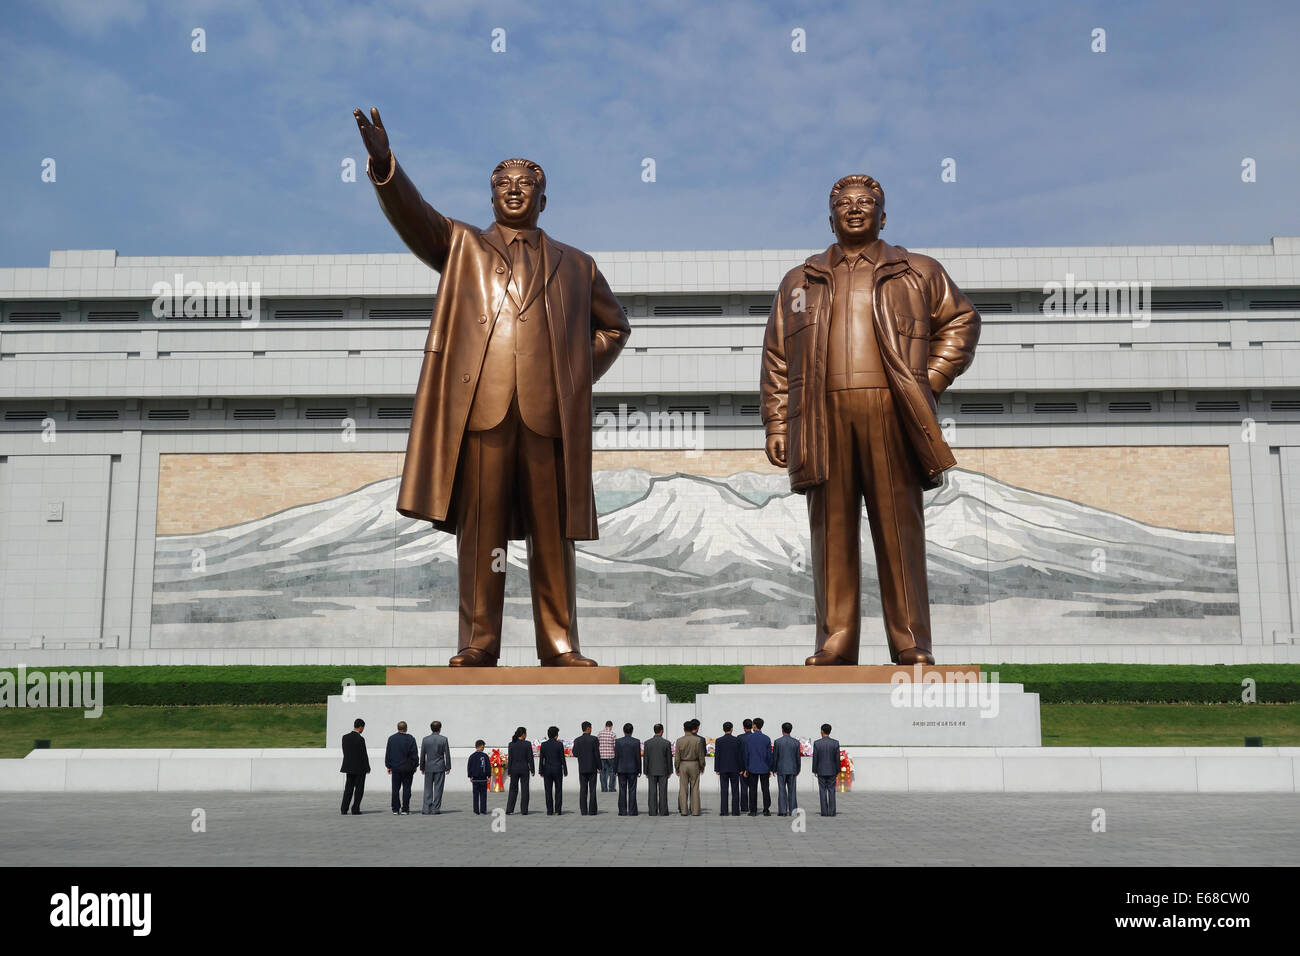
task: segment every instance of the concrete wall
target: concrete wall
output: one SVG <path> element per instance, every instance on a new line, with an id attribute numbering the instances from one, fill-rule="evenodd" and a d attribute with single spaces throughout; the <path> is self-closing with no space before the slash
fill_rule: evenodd
<path id="1" fill-rule="evenodd" d="M 1161 748 L 847 748 L 854 765 L 853 792 L 1158 793 L 1294 793 L 1300 791 L 1300 748 Z M 305 792 L 319 794 L 323 805 L 332 806 L 343 790 L 339 754 L 333 750 L 35 750 L 24 759 L 0 759 L 0 792 Z M 364 810 L 387 812 L 391 783 L 383 768 L 383 749 L 371 749 Z M 467 800 L 470 787 L 464 771 L 469 749 L 453 749 L 453 771 L 446 777 L 445 791 Z M 805 772 L 797 783 L 807 805 L 815 799 L 815 780 Z M 576 768 L 572 767 L 564 788 L 573 807 L 577 802 Z M 419 803 L 423 780 L 417 772 L 412 794 L 413 808 Z M 717 788 L 709 766 L 704 787 Z M 540 779 L 532 787 L 534 800 L 541 801 Z M 597 803 L 612 808 L 610 795 L 600 795 Z"/>

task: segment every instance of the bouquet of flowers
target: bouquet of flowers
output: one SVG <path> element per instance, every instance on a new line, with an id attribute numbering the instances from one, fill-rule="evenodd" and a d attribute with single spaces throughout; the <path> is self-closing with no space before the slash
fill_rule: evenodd
<path id="1" fill-rule="evenodd" d="M 504 759 L 499 749 L 493 749 L 489 755 L 491 770 L 489 785 L 489 791 L 499 793 L 505 790 L 503 777 L 504 773 Z"/>
<path id="2" fill-rule="evenodd" d="M 802 737 L 798 739 L 800 754 L 805 757 L 811 757 L 813 754 L 813 743 L 810 738 Z"/>
<path id="3" fill-rule="evenodd" d="M 847 792 L 851 791 L 853 775 L 853 763 L 846 749 L 840 749 L 840 770 L 837 780 L 837 792 Z"/>

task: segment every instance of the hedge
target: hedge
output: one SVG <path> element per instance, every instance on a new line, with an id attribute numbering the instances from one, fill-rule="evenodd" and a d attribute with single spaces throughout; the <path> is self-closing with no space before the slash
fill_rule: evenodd
<path id="1" fill-rule="evenodd" d="M 743 682 L 743 665 L 643 665 L 639 666 L 625 666 L 621 668 L 621 683 L 639 683 L 644 679 L 649 678 L 655 681 L 657 691 L 667 695 L 671 703 L 692 703 L 697 695 L 707 693 L 709 684 L 734 684 Z"/>
<path id="2" fill-rule="evenodd" d="M 1259 703 L 1300 703 L 1300 665 L 1280 664 L 1236 665 L 1019 664 L 984 665 L 984 672 L 997 672 L 1002 683 L 1023 683 L 1027 692 L 1038 693 L 1043 703 L 1111 703 L 1134 702 L 1178 703 L 1242 703 L 1244 679 L 1254 680 L 1255 701 Z"/>
<path id="3" fill-rule="evenodd" d="M 1300 703 L 1300 664 L 1231 665 L 1025 664 L 981 665 L 985 673 L 997 672 L 1002 683 L 1020 683 L 1047 703 L 1116 703 L 1139 702 L 1198 703 L 1240 703 L 1244 678 L 1254 679 L 1257 703 Z M 328 696 L 339 693 L 344 679 L 350 678 L 359 685 L 385 684 L 384 666 L 173 666 L 69 667 L 28 668 L 28 672 L 102 671 L 106 705 L 323 704 Z M 690 703 L 711 684 L 741 683 L 743 679 L 743 666 L 671 665 L 645 665 L 621 667 L 621 682 L 636 684 L 649 677 L 673 703 Z M 16 668 L 0 668 L 13 674 Z"/>
<path id="4" fill-rule="evenodd" d="M 344 678 L 350 678 L 359 685 L 385 684 L 385 668 L 381 666 L 134 666 L 98 667 L 84 666 L 29 667 L 26 672 L 102 672 L 104 676 L 103 695 L 105 705 L 323 704 L 328 696 L 340 693 Z M 16 673 L 16 668 L 0 668 L 0 672 Z"/>

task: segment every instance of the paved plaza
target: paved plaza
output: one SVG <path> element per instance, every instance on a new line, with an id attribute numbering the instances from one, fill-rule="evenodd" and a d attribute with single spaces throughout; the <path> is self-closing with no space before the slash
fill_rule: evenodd
<path id="1" fill-rule="evenodd" d="M 505 817 L 505 832 L 491 832 L 491 818 L 472 814 L 469 795 L 450 795 L 440 816 L 420 816 L 415 788 L 412 816 L 393 817 L 388 804 L 387 779 L 381 775 L 368 790 L 361 817 L 339 815 L 337 795 L 286 794 L 0 794 L 0 866 L 369 865 L 884 865 L 1294 865 L 1300 855 L 1300 802 L 1294 795 L 840 794 L 837 818 L 818 817 L 814 800 L 804 832 L 794 832 L 789 818 L 718 817 L 716 793 L 707 793 L 702 817 L 656 817 L 618 818 L 613 794 L 603 794 L 595 819 L 578 815 L 576 787 L 567 795 L 563 817 L 546 817 L 540 786 L 534 788 L 530 815 Z M 1106 833 L 1093 833 L 1094 807 L 1106 812 Z M 194 809 L 205 810 L 206 832 L 191 832 Z M 489 809 L 504 807 L 505 794 L 489 794 Z"/>

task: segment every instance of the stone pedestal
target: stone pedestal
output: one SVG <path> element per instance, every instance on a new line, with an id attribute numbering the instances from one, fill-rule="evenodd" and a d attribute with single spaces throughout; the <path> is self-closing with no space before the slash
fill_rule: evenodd
<path id="1" fill-rule="evenodd" d="M 794 736 L 816 739 L 824 722 L 832 725 L 832 734 L 843 746 L 960 747 L 1038 747 L 1041 743 L 1038 694 L 1025 693 L 1021 684 L 983 683 L 888 684 L 884 683 L 857 684 L 839 683 L 711 685 L 708 693 L 696 697 L 696 713 L 709 737 L 720 735 L 723 721 L 731 721 L 739 734 L 743 717 L 763 717 L 767 736 L 778 737 L 782 722 L 792 722 Z"/>
<path id="2" fill-rule="evenodd" d="M 326 746 L 335 747 L 357 716 L 365 720 L 369 746 L 379 747 L 403 719 L 417 740 L 428 734 L 430 721 L 439 719 L 452 747 L 470 747 L 480 737 L 491 747 L 506 747 L 518 725 L 526 728 L 530 739 L 545 738 L 547 726 L 558 725 L 562 739 L 578 737 L 583 719 L 591 722 L 596 733 L 611 719 L 620 737 L 625 721 L 634 724 L 634 735 L 645 740 L 656 722 L 665 724 L 665 735 L 675 740 L 686 718 L 699 717 L 704 737 L 718 737 L 724 721 L 732 721 L 738 734 L 744 717 L 763 717 L 767 734 L 775 739 L 784 721 L 793 723 L 795 736 L 816 739 L 821 723 L 831 723 L 832 733 L 843 746 L 946 747 L 1038 747 L 1041 742 L 1038 695 L 1025 693 L 1022 685 L 991 682 L 901 683 L 830 683 L 713 685 L 692 704 L 671 704 L 651 686 L 638 684 L 513 684 L 365 686 L 353 688 L 350 701 L 337 694 L 328 699 Z"/>
<path id="3" fill-rule="evenodd" d="M 639 684 L 545 685 L 478 684 L 465 686 L 436 685 L 358 686 L 350 689 L 350 700 L 334 694 L 328 698 L 326 746 L 337 748 L 342 735 L 350 731 L 356 717 L 366 721 L 365 735 L 371 747 L 380 746 L 395 731 L 398 720 L 404 720 L 417 741 L 430 733 L 429 724 L 438 719 L 452 748 L 472 748 L 476 739 L 484 739 L 488 747 L 505 748 L 517 727 L 525 726 L 529 739 L 544 739 L 549 725 L 559 726 L 562 740 L 579 737 L 583 720 L 591 721 L 594 734 L 603 729 L 606 720 L 613 720 L 619 736 L 626 721 L 634 725 L 634 735 L 643 739 L 651 736 L 653 723 L 666 721 L 667 697 Z M 518 668 L 537 672 L 542 668 Z"/>

